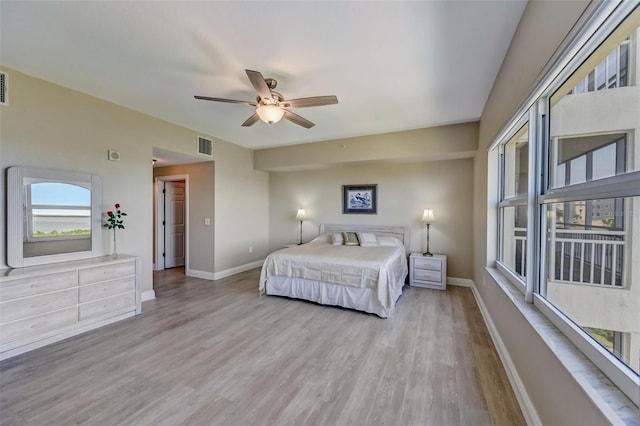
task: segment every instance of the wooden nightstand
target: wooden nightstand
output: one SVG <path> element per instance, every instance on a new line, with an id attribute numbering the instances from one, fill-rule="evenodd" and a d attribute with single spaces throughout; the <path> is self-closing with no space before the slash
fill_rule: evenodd
<path id="1" fill-rule="evenodd" d="M 446 255 L 423 256 L 422 253 L 412 253 L 410 256 L 410 284 L 411 286 L 435 289 L 442 290 L 446 290 L 447 263 L 447 259 Z"/>

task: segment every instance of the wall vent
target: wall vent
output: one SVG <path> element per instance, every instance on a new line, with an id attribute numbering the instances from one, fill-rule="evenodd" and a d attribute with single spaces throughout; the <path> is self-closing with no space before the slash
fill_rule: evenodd
<path id="1" fill-rule="evenodd" d="M 8 74 L 4 72 L 0 72 L 0 104 L 3 105 L 8 105 Z"/>
<path id="2" fill-rule="evenodd" d="M 199 135 L 197 139 L 198 143 L 198 154 L 206 156 L 212 157 L 212 140 L 200 136 Z"/>

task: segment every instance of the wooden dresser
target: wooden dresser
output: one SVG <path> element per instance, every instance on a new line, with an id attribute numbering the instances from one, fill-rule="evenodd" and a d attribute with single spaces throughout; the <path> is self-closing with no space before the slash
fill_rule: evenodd
<path id="1" fill-rule="evenodd" d="M 100 257 L 84 260 L 0 271 L 0 359 L 5 359 L 19 354 L 122 319 L 141 313 L 140 284 L 140 261 L 138 257 L 123 255 Z"/>

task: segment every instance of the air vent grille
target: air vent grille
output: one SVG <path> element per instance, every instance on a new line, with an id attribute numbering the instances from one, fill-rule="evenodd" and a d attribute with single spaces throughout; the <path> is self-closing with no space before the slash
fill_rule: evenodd
<path id="1" fill-rule="evenodd" d="M 8 88 L 7 89 L 8 82 L 8 75 L 4 72 L 0 72 L 0 104 L 4 105 L 8 105 L 8 92 L 7 94 Z"/>
<path id="2" fill-rule="evenodd" d="M 211 157 L 212 155 L 212 140 L 200 136 L 199 135 L 197 139 L 198 141 L 198 154 L 203 155 Z"/>

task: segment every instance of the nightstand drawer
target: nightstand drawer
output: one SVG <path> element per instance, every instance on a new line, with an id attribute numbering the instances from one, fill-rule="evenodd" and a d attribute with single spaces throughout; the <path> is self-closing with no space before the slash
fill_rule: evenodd
<path id="1" fill-rule="evenodd" d="M 434 259 L 429 257 L 422 257 L 424 258 L 417 257 L 413 257 L 413 264 L 414 268 L 423 270 L 440 271 L 442 270 L 442 261 L 438 259 Z"/>
<path id="2" fill-rule="evenodd" d="M 421 281 L 433 281 L 439 283 L 442 281 L 442 271 L 435 271 L 420 269 L 415 269 L 413 272 L 413 279 Z"/>

